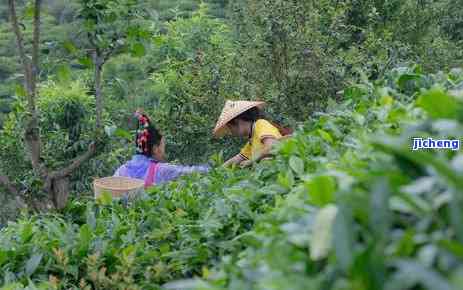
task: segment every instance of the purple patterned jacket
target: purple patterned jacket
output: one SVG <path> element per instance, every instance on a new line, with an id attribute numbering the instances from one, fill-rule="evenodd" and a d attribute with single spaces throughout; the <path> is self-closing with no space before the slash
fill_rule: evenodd
<path id="1" fill-rule="evenodd" d="M 156 173 L 154 177 L 154 184 L 163 183 L 177 178 L 182 175 L 186 174 L 190 174 L 194 172 L 207 173 L 210 169 L 210 167 L 205 165 L 194 166 L 172 165 L 174 164 L 164 163 L 158 162 L 158 161 L 140 154 L 135 154 L 132 159 L 124 164 L 118 168 L 114 174 L 114 176 L 122 176 L 141 179 L 146 180 L 148 174 L 148 170 L 151 162 L 155 162 L 159 163 Z"/>

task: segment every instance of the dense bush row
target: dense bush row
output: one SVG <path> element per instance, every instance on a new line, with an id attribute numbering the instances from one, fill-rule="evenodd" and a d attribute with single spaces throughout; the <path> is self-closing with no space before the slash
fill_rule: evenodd
<path id="1" fill-rule="evenodd" d="M 416 69 L 395 69 L 383 80 L 375 83 L 365 82 L 344 89 L 346 100 L 340 104 L 330 101 L 326 112 L 320 113 L 299 129 L 295 136 L 280 145 L 276 159 L 262 162 L 250 170 L 218 169 L 205 176 L 192 176 L 157 188 L 126 206 L 105 196 L 95 203 L 89 200 L 76 200 L 61 214 L 24 216 L 0 232 L 0 267 L 5 289 L 119 289 L 416 289 L 458 289 L 461 285 L 463 236 L 461 226 L 463 157 L 460 151 L 444 150 L 411 152 L 411 136 L 461 138 L 462 83 L 463 75 L 458 69 L 449 74 L 423 75 Z M 199 276 L 202 280 L 188 279 Z"/>
<path id="2" fill-rule="evenodd" d="M 461 216 L 463 211 L 462 195 L 463 157 L 460 149 L 412 151 L 412 137 L 429 137 L 462 140 L 462 125 L 461 70 L 457 74 L 425 76 L 415 72 L 400 74 L 390 80 L 375 86 L 368 84 L 352 87 L 344 91 L 351 98 L 343 105 L 332 108 L 308 125 L 305 130 L 281 148 L 280 155 L 287 160 L 291 170 L 281 174 L 279 180 L 288 185 L 289 195 L 276 201 L 274 210 L 258 217 L 252 231 L 241 237 L 246 250 L 237 254 L 224 257 L 218 270 L 208 276 L 209 283 L 186 280 L 170 284 L 180 290 L 189 284 L 199 289 L 337 289 L 395 289 L 461 289 L 463 269 Z M 423 118 L 423 110 L 432 118 Z"/>
<path id="3" fill-rule="evenodd" d="M 427 1 L 352 1 L 284 1 L 212 0 L 208 1 L 182 0 L 177 1 L 133 0 L 142 12 L 134 19 L 143 29 L 122 40 L 127 42 L 126 49 L 117 50 L 103 68 L 104 124 L 110 128 L 130 129 L 126 121 L 135 109 L 143 106 L 167 135 L 169 159 L 187 163 L 205 162 L 212 155 L 222 150 L 226 158 L 239 148 L 234 140 L 215 141 L 211 137 L 211 129 L 225 99 L 262 99 L 269 102 L 268 114 L 275 120 L 294 127 L 308 119 L 314 111 L 323 111 L 328 105 L 328 95 L 337 101 L 343 100 L 342 88 L 363 79 L 373 81 L 382 78 L 391 68 L 408 63 L 419 63 L 426 72 L 460 66 L 462 61 L 461 36 L 461 1 L 451 0 Z M 54 97 L 54 106 L 41 106 L 39 110 L 42 119 L 43 155 L 50 169 L 57 168 L 82 153 L 93 138 L 95 102 L 87 100 L 93 95 L 93 65 L 89 55 L 91 51 L 80 13 L 83 1 L 48 0 L 43 2 L 39 86 L 44 88 L 40 94 L 43 103 Z M 25 126 L 24 91 L 19 88 L 23 78 L 5 2 L 0 7 L 0 152 L 0 172 L 17 184 L 31 207 L 45 196 L 39 176 L 33 172 L 22 140 Z M 93 177 L 111 174 L 117 166 L 132 154 L 131 138 L 119 129 L 116 138 L 108 140 L 106 148 L 69 177 L 72 195 L 87 195 L 91 190 L 90 183 Z M 27 44 L 25 50 L 30 51 L 32 10 L 29 2 L 17 0 L 18 12 Z M 1 210 L 0 223 L 13 218 L 17 209 L 14 203 Z M 84 120 L 83 124 L 63 125 L 64 118 Z M 12 201 L 13 197 L 0 187 L 0 199 Z"/>

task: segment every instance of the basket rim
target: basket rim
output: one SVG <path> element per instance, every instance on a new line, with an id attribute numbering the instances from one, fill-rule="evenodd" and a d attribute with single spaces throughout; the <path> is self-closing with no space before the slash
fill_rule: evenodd
<path id="1" fill-rule="evenodd" d="M 98 178 L 94 179 L 93 184 L 94 186 L 104 190 L 131 190 L 140 188 L 144 186 L 144 180 L 136 178 L 127 177 L 121 176 L 110 176 L 108 177 Z M 110 180 L 113 179 L 120 179 L 134 182 L 128 186 L 124 187 L 115 186 L 110 184 L 106 185 L 101 184 L 100 181 L 106 180 Z"/>

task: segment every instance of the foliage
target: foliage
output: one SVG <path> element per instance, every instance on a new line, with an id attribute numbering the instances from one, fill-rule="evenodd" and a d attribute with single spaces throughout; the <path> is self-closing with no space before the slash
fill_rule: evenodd
<path id="1" fill-rule="evenodd" d="M 237 52 L 236 62 L 240 68 L 241 79 L 239 91 L 243 98 L 259 98 L 268 100 L 275 109 L 274 115 L 283 117 L 289 121 L 298 121 L 306 119 L 307 115 L 326 106 L 326 97 L 335 95 L 341 88 L 363 76 L 371 80 L 380 79 L 391 68 L 409 63 L 419 63 L 426 71 L 430 71 L 461 66 L 462 56 L 459 44 L 451 40 L 442 33 L 443 23 L 439 20 L 443 14 L 442 10 L 447 1 L 378 1 L 362 0 L 340 1 L 329 0 L 317 1 L 282 1 L 272 0 L 260 1 L 238 0 L 231 4 L 231 18 L 236 38 L 240 48 Z M 451 16 L 452 21 L 457 19 Z"/>
<path id="2" fill-rule="evenodd" d="M 460 44 L 463 39 L 463 16 L 462 9 L 463 7 L 461 1 L 454 0 L 450 0 L 444 5 L 443 12 L 443 19 L 442 24 L 443 30 L 452 40 L 460 42 Z"/>
<path id="3" fill-rule="evenodd" d="M 69 140 L 69 145 L 75 145 L 80 139 L 81 133 L 91 130 L 91 119 L 87 116 L 93 116 L 94 100 L 88 94 L 87 88 L 83 84 L 78 81 L 68 84 L 57 84 L 51 81 L 41 87 L 40 92 L 40 97 L 38 100 L 38 105 L 44 121 L 42 125 L 43 130 L 50 132 L 56 131 L 59 136 L 67 135 Z"/>
<path id="4" fill-rule="evenodd" d="M 343 105 L 334 107 L 312 122 L 292 140 L 282 146 L 280 153 L 298 166 L 291 166 L 291 181 L 285 182 L 292 185 L 292 190 L 286 197 L 278 200 L 272 211 L 258 218 L 254 229 L 246 234 L 252 237 L 251 242 L 244 242 L 246 249 L 240 253 L 223 258 L 221 267 L 210 275 L 209 284 L 195 289 L 456 289 L 461 287 L 462 260 L 458 250 L 461 246 L 459 215 L 461 211 L 462 154 L 457 151 L 431 151 L 411 152 L 412 137 L 418 136 L 461 140 L 461 118 L 441 118 L 455 116 L 451 111 L 463 109 L 463 103 L 455 97 L 462 91 L 452 91 L 454 84 L 462 84 L 462 75 L 446 75 L 426 76 L 402 70 L 392 73 L 390 80 L 374 85 L 366 83 L 354 90 L 344 90 L 348 99 Z M 455 107 L 447 107 L 437 116 L 432 105 L 444 99 L 454 102 Z M 403 93 L 407 85 L 411 89 L 410 93 Z M 419 95 L 418 102 L 414 101 L 413 95 Z M 423 118 L 425 112 L 432 118 Z"/>
<path id="5" fill-rule="evenodd" d="M 461 0 L 422 1 L 376 0 L 319 1 L 125 0 L 44 0 L 41 47 L 39 108 L 45 165 L 56 169 L 83 151 L 93 137 L 95 103 L 93 99 L 93 49 L 100 49 L 107 62 L 103 70 L 102 93 L 105 99 L 103 122 L 112 139 L 102 154 L 83 165 L 71 178 L 72 195 L 77 198 L 61 213 L 25 214 L 15 222 L 8 222 L 18 214 L 13 197 L 0 191 L 0 245 L 0 280 L 5 289 L 124 289 L 274 289 L 461 289 L 463 233 L 461 226 L 462 153 L 450 150 L 410 152 L 411 137 L 462 138 L 462 70 L 431 74 L 463 65 Z M 220 150 L 227 157 L 239 150 L 235 140 L 213 140 L 210 133 L 225 99 L 262 99 L 268 101 L 270 118 L 299 128 L 295 137 L 281 144 L 276 160 L 260 162 L 253 170 L 215 170 L 207 176 L 192 176 L 157 188 L 128 206 L 105 199 L 95 202 L 87 199 L 93 177 L 109 175 L 134 152 L 128 119 L 136 107 L 144 107 L 167 137 L 169 160 L 201 163 Z M 21 135 L 24 129 L 23 92 L 18 87 L 23 78 L 4 2 L 0 7 L 0 171 L 18 183 L 26 197 L 42 196 L 42 179 L 32 173 Z M 31 4 L 18 0 L 20 21 L 26 40 L 31 38 Z"/>
<path id="6" fill-rule="evenodd" d="M 88 93 L 88 89 L 81 81 L 50 81 L 42 83 L 39 89 L 40 95 L 37 102 L 40 114 L 40 124 L 43 137 L 47 142 L 42 143 L 42 157 L 46 165 L 52 170 L 59 168 L 86 151 L 88 146 L 95 138 L 93 131 L 95 120 L 88 116 L 94 114 L 94 100 Z M 34 174 L 28 160 L 28 154 L 22 137 L 24 133 L 25 122 L 24 97 L 18 97 L 19 100 L 15 103 L 13 112 L 9 114 L 0 133 L 0 165 L 16 183 L 21 185 L 21 193 L 31 200 L 39 199 L 45 195 L 41 188 L 43 184 L 39 177 Z M 107 175 L 118 164 L 121 153 L 112 148 L 121 147 L 127 142 L 118 138 L 111 142 L 101 156 L 77 170 L 71 180 L 72 182 L 71 191 L 88 192 L 90 184 L 91 176 Z M 8 214 L 2 210 L 2 218 L 13 219 L 19 212 L 10 209 Z M 109 115 L 105 114 L 105 122 L 110 123 Z M 2 194 L 2 198 L 7 198 L 8 194 Z"/>
<path id="7" fill-rule="evenodd" d="M 109 204 L 105 199 L 94 205 L 88 201 L 77 201 L 64 210 L 65 216 L 40 216 L 23 219 L 16 225 L 25 230 L 23 238 L 19 242 L 25 244 L 18 252 L 4 251 L 4 246 L 16 239 L 16 232 L 12 225 L 2 232 L 1 241 L 3 253 L 14 259 L 25 257 L 34 252 L 41 262 L 29 271 L 16 271 L 14 265 L 20 268 L 23 262 L 2 264 L 6 281 L 27 281 L 28 277 L 55 281 L 65 288 L 74 287 L 85 288 L 84 284 L 96 287 L 123 289 L 131 284 L 136 289 L 159 289 L 159 283 L 175 278 L 200 272 L 202 266 L 205 262 L 214 260 L 216 256 L 233 250 L 240 243 L 231 241 L 236 236 L 250 229 L 254 215 L 265 209 L 267 202 L 271 197 L 267 191 L 262 189 L 264 182 L 257 180 L 244 182 L 246 172 L 223 171 L 201 179 L 193 177 L 156 189 L 146 198 L 136 201 L 128 208 L 116 203 Z M 145 277 L 145 282 L 138 284 L 138 277 Z M 56 278 L 49 280 L 50 275 Z M 26 257 L 26 265 L 30 259 Z"/>
<path id="8" fill-rule="evenodd" d="M 206 6 L 204 6 L 187 19 L 179 19 L 166 23 L 164 28 L 152 40 L 152 44 L 147 46 L 146 55 L 138 59 L 128 54 L 122 54 L 109 61 L 104 72 L 104 77 L 108 84 L 104 92 L 113 97 L 108 110 L 115 113 L 115 123 L 123 129 L 129 129 L 127 121 L 135 109 L 141 107 L 150 114 L 167 138 L 169 159 L 190 163 L 195 162 L 205 162 L 213 152 L 226 148 L 230 151 L 237 151 L 237 146 L 231 146 L 233 142 L 212 140 L 211 132 L 216 119 L 226 98 L 235 98 L 235 82 L 238 72 L 233 63 L 234 47 L 228 25 L 219 20 L 210 18 L 207 14 Z"/>
<path id="9" fill-rule="evenodd" d="M 335 70 L 336 65 L 330 51 L 330 47 L 326 46 L 327 40 L 318 29 L 320 18 L 317 18 L 312 1 L 257 1 L 240 0 L 231 4 L 231 14 L 236 39 L 239 43 L 237 53 L 234 62 L 238 64 L 240 71 L 239 93 L 243 99 L 252 99 L 256 98 L 267 100 L 275 111 L 272 115 L 288 121 L 298 121 L 306 118 L 311 111 L 324 107 L 324 96 L 335 95 L 339 85 L 335 80 L 342 79 Z"/>
<path id="10" fill-rule="evenodd" d="M 143 47 L 139 43 L 134 41 L 144 37 L 147 32 L 143 30 L 140 22 L 141 18 L 141 1 L 131 0 L 118 0 L 114 1 L 104 0 L 79 0 L 80 7 L 79 16 L 82 20 L 83 28 L 87 35 L 87 40 L 92 48 L 96 49 L 98 55 L 103 55 L 108 52 L 115 50 L 121 46 L 128 46 L 132 51 L 136 55 L 142 54 Z"/>
<path id="11" fill-rule="evenodd" d="M 208 18 L 204 9 L 199 11 L 189 19 L 181 19 L 168 24 L 166 34 L 159 35 L 154 39 L 155 47 L 152 53 L 152 63 L 159 63 L 158 68 L 151 78 L 151 92 L 156 98 L 148 98 L 157 102 L 147 104 L 143 107 L 154 108 L 152 115 L 162 129 L 168 133 L 168 139 L 170 156 L 174 159 L 181 155 L 184 162 L 197 162 L 199 157 L 204 157 L 220 148 L 228 148 L 223 144 L 213 140 L 211 132 L 215 121 L 224 103 L 226 98 L 233 98 L 235 76 L 232 62 L 234 50 L 228 27 L 220 21 Z"/>
<path id="12" fill-rule="evenodd" d="M 461 252 L 462 242 L 460 217 L 462 206 L 459 196 L 461 188 L 462 156 L 458 151 L 410 151 L 411 136 L 432 136 L 436 138 L 461 138 L 461 119 L 440 119 L 444 116 L 455 116 L 451 110 L 463 108 L 460 98 L 463 75 L 458 70 L 450 74 L 426 75 L 410 69 L 398 69 L 390 73 L 383 81 L 375 83 L 366 82 L 347 88 L 344 92 L 346 101 L 340 104 L 330 103 L 327 112 L 319 114 L 298 131 L 294 137 L 280 144 L 276 160 L 261 162 L 252 170 L 216 169 L 206 176 L 192 176 L 155 188 L 146 195 L 130 202 L 128 206 L 114 201 L 107 195 L 95 202 L 87 200 L 74 201 L 61 215 L 44 215 L 26 216 L 2 230 L 0 238 L 0 267 L 4 270 L 6 287 L 23 287 L 13 285 L 38 285 L 55 289 L 161 289 L 161 284 L 166 289 L 417 289 L 458 289 L 462 269 Z M 447 99 L 456 105 L 439 115 L 429 115 L 436 98 Z M 200 276 L 205 280 L 170 280 Z"/>

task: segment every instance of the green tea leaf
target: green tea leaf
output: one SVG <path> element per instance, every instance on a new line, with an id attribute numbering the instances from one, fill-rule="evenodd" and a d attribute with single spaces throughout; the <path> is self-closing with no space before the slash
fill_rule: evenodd
<path id="1" fill-rule="evenodd" d="M 302 176 L 304 173 L 304 161 L 300 158 L 296 156 L 291 156 L 289 161 L 289 165 L 292 170 L 299 176 Z"/>
<path id="2" fill-rule="evenodd" d="M 389 184 L 386 177 L 380 177 L 378 181 L 377 180 L 373 186 L 373 191 L 371 195 L 370 205 L 371 207 L 370 213 L 371 213 L 370 221 L 370 225 L 374 232 L 376 236 L 380 239 L 386 238 L 389 226 L 390 226 L 390 213 L 388 205 L 388 202 L 390 194 Z"/>
<path id="3" fill-rule="evenodd" d="M 125 130 L 121 128 L 117 128 L 113 133 L 114 136 L 116 137 L 130 140 L 133 137 L 131 133 L 126 130 Z"/>
<path id="4" fill-rule="evenodd" d="M 344 90 L 344 95 L 346 98 L 353 99 L 358 99 L 367 94 L 368 92 L 367 88 L 366 88 L 362 85 L 352 85 Z"/>
<path id="5" fill-rule="evenodd" d="M 0 249 L 0 268 L 8 259 L 8 257 L 7 252 L 4 251 Z"/>
<path id="6" fill-rule="evenodd" d="M 69 54 L 73 54 L 77 52 L 78 50 L 74 44 L 70 41 L 64 41 L 63 44 L 63 46 L 65 49 Z"/>
<path id="7" fill-rule="evenodd" d="M 92 68 L 93 66 L 93 60 L 89 57 L 83 57 L 78 60 L 79 63 L 87 68 Z"/>
<path id="8" fill-rule="evenodd" d="M 153 37 L 153 41 L 155 45 L 159 47 L 160 46 L 162 46 L 165 42 L 165 37 L 161 35 L 159 36 Z"/>
<path id="9" fill-rule="evenodd" d="M 279 185 L 288 190 L 290 190 L 294 184 L 294 176 L 292 172 L 293 171 L 288 171 L 285 173 L 282 172 L 278 174 L 277 181 Z"/>
<path id="10" fill-rule="evenodd" d="M 110 205 L 112 202 L 112 196 L 111 192 L 107 191 L 103 191 L 99 197 L 98 195 L 97 202 L 98 204 L 105 205 Z"/>
<path id="11" fill-rule="evenodd" d="M 314 204 L 318 206 L 323 206 L 334 201 L 334 194 L 336 190 L 336 183 L 335 179 L 331 176 L 321 175 L 323 176 L 317 176 L 311 179 L 310 181 L 306 182 L 306 187 L 309 191 L 310 201 Z"/>
<path id="12" fill-rule="evenodd" d="M 15 92 L 16 96 L 20 97 L 24 97 L 27 96 L 27 92 L 24 87 L 24 86 L 18 84 L 18 85 L 15 86 Z"/>
<path id="13" fill-rule="evenodd" d="M 23 285 L 20 283 L 11 283 L 13 284 L 8 284 L 4 286 L 1 288 L 0 289 L 1 290 L 20 290 L 24 289 L 24 285 Z"/>
<path id="14" fill-rule="evenodd" d="M 382 96 L 380 100 L 380 104 L 383 106 L 389 106 L 393 104 L 394 100 L 391 96 Z"/>
<path id="15" fill-rule="evenodd" d="M 450 279 L 453 287 L 453 290 L 462 290 L 463 280 L 463 267 L 459 266 L 451 275 Z"/>
<path id="16" fill-rule="evenodd" d="M 39 265 L 42 259 L 43 255 L 43 254 L 39 253 L 41 254 L 34 254 L 26 263 L 25 270 L 25 274 L 29 277 L 35 272 Z"/>
<path id="17" fill-rule="evenodd" d="M 399 260 L 396 264 L 398 268 L 398 274 L 392 277 L 392 279 L 388 280 L 385 286 L 385 290 L 396 290 L 409 289 L 416 285 L 421 285 L 430 290 L 452 290 L 451 285 L 447 282 L 445 278 L 438 273 L 412 260 Z"/>
<path id="18" fill-rule="evenodd" d="M 410 81 L 419 80 L 421 79 L 421 75 L 417 74 L 402 74 L 397 81 L 399 88 L 403 90 Z"/>
<path id="19" fill-rule="evenodd" d="M 412 254 L 415 249 L 415 245 L 414 238 L 415 238 L 413 229 L 409 229 L 411 230 L 406 231 L 401 238 L 398 243 L 396 249 L 396 255 L 403 256 L 408 256 Z"/>
<path id="20" fill-rule="evenodd" d="M 316 261 L 325 258 L 328 254 L 332 246 L 332 240 L 333 226 L 338 210 L 338 209 L 335 205 L 329 204 L 320 210 L 317 214 L 315 218 L 314 225 L 312 230 L 312 234 L 310 242 L 310 255 L 311 259 Z"/>
<path id="21" fill-rule="evenodd" d="M 29 19 L 33 19 L 33 18 L 35 14 L 35 9 L 34 5 L 31 4 L 33 3 L 28 3 L 23 11 L 23 14 L 24 18 Z"/>
<path id="22" fill-rule="evenodd" d="M 71 76 L 71 71 L 68 65 L 63 64 L 63 65 L 58 66 L 56 73 L 59 81 L 62 82 L 67 82 L 70 80 Z"/>
<path id="23" fill-rule="evenodd" d="M 321 137 L 326 141 L 330 143 L 333 143 L 334 141 L 331 135 L 327 132 L 321 129 L 318 129 L 318 132 Z"/>
<path id="24" fill-rule="evenodd" d="M 438 87 L 434 87 L 421 94 L 417 100 L 417 105 L 422 108 L 428 113 L 430 117 L 435 119 L 444 118 L 453 119 L 457 117 L 458 110 L 458 106 L 462 106 L 456 99 L 456 98 L 446 93 L 443 88 Z"/>
<path id="25" fill-rule="evenodd" d="M 145 55 L 145 47 L 142 43 L 138 43 L 138 42 L 132 45 L 131 52 L 133 56 L 137 57 L 141 57 Z"/>
<path id="26" fill-rule="evenodd" d="M 397 143 L 397 140 L 389 138 L 379 138 L 379 140 L 374 140 L 372 143 L 378 148 L 386 152 L 394 154 L 407 159 L 417 164 L 424 166 L 431 166 L 435 168 L 437 173 L 448 181 L 457 188 L 463 188 L 463 178 L 448 164 L 440 159 L 429 152 L 419 151 L 413 151 L 408 148 Z"/>
<path id="27" fill-rule="evenodd" d="M 33 235 L 33 226 L 32 224 L 28 222 L 29 223 L 24 224 L 22 230 L 20 234 L 21 240 L 24 243 L 28 242 L 32 237 Z"/>
<path id="28" fill-rule="evenodd" d="M 83 256 L 85 256 L 89 248 L 92 237 L 92 233 L 90 228 L 89 225 L 85 224 L 83 225 L 82 225 L 79 231 L 79 238 L 80 254 Z"/>
<path id="29" fill-rule="evenodd" d="M 344 206 L 338 208 L 338 212 L 337 212 L 333 227 L 333 244 L 338 262 L 341 269 L 346 273 L 347 273 L 353 262 L 354 258 L 354 239 L 353 235 L 354 231 L 352 213 Z"/>
<path id="30" fill-rule="evenodd" d="M 458 192 L 454 189 L 452 189 L 452 200 L 449 204 L 450 208 L 450 221 L 455 232 L 457 238 L 460 243 L 463 243 L 463 225 L 461 221 L 463 220 L 463 211 L 462 213 L 463 205 L 463 199 L 460 193 Z"/>
<path id="31" fill-rule="evenodd" d="M 458 258 L 463 259 L 463 245 L 460 243 L 456 241 L 446 240 L 442 240 L 438 242 L 439 247 L 440 247 L 450 252 L 454 255 L 460 257 Z"/>

